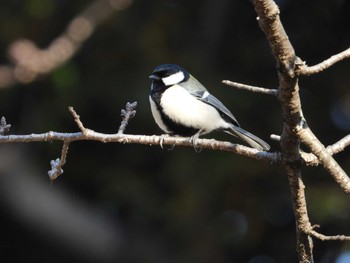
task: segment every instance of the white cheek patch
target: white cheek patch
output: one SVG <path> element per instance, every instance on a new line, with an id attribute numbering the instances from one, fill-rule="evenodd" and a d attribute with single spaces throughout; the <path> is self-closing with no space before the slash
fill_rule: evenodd
<path id="1" fill-rule="evenodd" d="M 167 77 L 162 78 L 163 83 L 167 86 L 168 86 L 180 83 L 182 81 L 185 79 L 185 76 L 183 72 L 181 71 L 179 72 L 178 72 Z"/>

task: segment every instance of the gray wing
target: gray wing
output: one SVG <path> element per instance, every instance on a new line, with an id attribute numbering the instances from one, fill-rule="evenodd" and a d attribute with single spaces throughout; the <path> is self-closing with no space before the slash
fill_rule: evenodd
<path id="1" fill-rule="evenodd" d="M 228 117 L 233 124 L 237 126 L 240 126 L 238 122 L 231 112 L 225 107 L 221 101 L 220 101 L 214 96 L 207 92 L 202 92 L 202 94 L 198 94 L 198 96 L 197 96 L 194 94 L 198 99 L 216 108 L 219 112 Z"/>
<path id="2" fill-rule="evenodd" d="M 191 77 L 189 81 L 181 83 L 181 86 L 185 87 L 192 95 L 196 97 L 200 100 L 216 108 L 221 114 L 224 117 L 237 126 L 240 126 L 238 122 L 231 112 L 215 97 L 209 93 L 205 87 L 195 78 L 191 75 Z"/>

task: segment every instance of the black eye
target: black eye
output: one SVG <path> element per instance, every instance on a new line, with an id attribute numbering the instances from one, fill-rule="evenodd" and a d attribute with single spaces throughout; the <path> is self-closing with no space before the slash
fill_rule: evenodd
<path id="1" fill-rule="evenodd" d="M 169 72 L 163 72 L 163 76 L 166 77 L 170 76 L 172 74 Z"/>

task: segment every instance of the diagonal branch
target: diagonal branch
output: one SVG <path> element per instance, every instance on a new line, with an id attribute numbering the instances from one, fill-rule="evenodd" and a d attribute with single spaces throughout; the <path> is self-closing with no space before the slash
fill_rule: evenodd
<path id="1" fill-rule="evenodd" d="M 268 89 L 261 87 L 253 86 L 231 81 L 227 80 L 223 80 L 222 83 L 239 89 L 247 90 L 252 92 L 259 93 L 276 96 L 278 95 L 278 90 L 276 89 Z"/>
<path id="2" fill-rule="evenodd" d="M 338 153 L 342 151 L 347 147 L 350 146 L 350 134 L 349 134 L 337 142 L 332 145 L 331 145 L 326 148 L 329 153 L 333 155 Z"/>
<path id="3" fill-rule="evenodd" d="M 8 50 L 9 55 L 14 64 L 8 65 L 0 66 L 0 88 L 5 87 L 9 87 L 17 83 L 28 83 L 36 80 L 40 75 L 49 73 L 73 57 L 77 53 L 81 46 L 92 34 L 98 25 L 117 11 L 123 10 L 129 6 L 133 0 L 95 0 L 79 14 L 71 20 L 66 29 L 63 33 L 53 40 L 47 48 L 43 49 L 38 48 L 36 44 L 29 40 L 25 39 L 18 40 L 11 44 Z"/>
<path id="4" fill-rule="evenodd" d="M 81 122 L 80 117 L 76 112 L 72 106 L 68 107 L 68 108 L 74 119 L 74 120 L 79 128 L 85 137 L 86 136 L 88 135 L 88 129 L 84 127 L 83 123 Z"/>
<path id="5" fill-rule="evenodd" d="M 339 165 L 330 154 L 305 123 L 305 124 L 297 127 L 295 131 L 301 140 L 319 160 L 328 172 L 335 180 L 340 186 L 344 192 L 350 195 L 350 179 L 343 169 Z"/>
<path id="6" fill-rule="evenodd" d="M 294 75 L 294 62 L 296 58 L 293 46 L 292 46 L 281 22 L 279 14 L 280 14 L 278 7 L 273 0 L 253 0 L 253 4 L 258 15 L 258 19 L 259 25 L 264 33 L 268 41 L 272 51 L 272 53 L 276 60 L 278 68 L 291 77 L 295 76 Z"/>
<path id="7" fill-rule="evenodd" d="M 327 152 L 332 156 L 338 153 L 343 151 L 344 149 L 350 145 L 350 134 L 333 144 L 326 147 Z M 306 165 L 311 166 L 315 166 L 319 164 L 320 162 L 318 158 L 312 153 L 301 152 L 302 159 L 305 164 Z"/>
<path id="8" fill-rule="evenodd" d="M 343 60 L 347 58 L 350 58 L 350 48 L 349 48 L 345 50 L 335 55 L 334 55 L 320 63 L 313 66 L 308 66 L 304 64 L 306 63 L 301 63 L 298 67 L 296 71 L 297 74 L 302 75 L 310 75 L 319 73 L 329 68 L 334 65 L 334 64 Z"/>

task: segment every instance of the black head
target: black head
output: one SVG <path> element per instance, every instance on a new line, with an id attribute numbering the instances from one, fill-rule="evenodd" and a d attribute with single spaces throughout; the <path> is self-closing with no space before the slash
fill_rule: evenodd
<path id="1" fill-rule="evenodd" d="M 187 70 L 175 64 L 164 64 L 157 66 L 149 77 L 150 78 L 155 81 L 160 81 L 166 86 L 171 86 L 188 80 L 190 76 Z"/>

